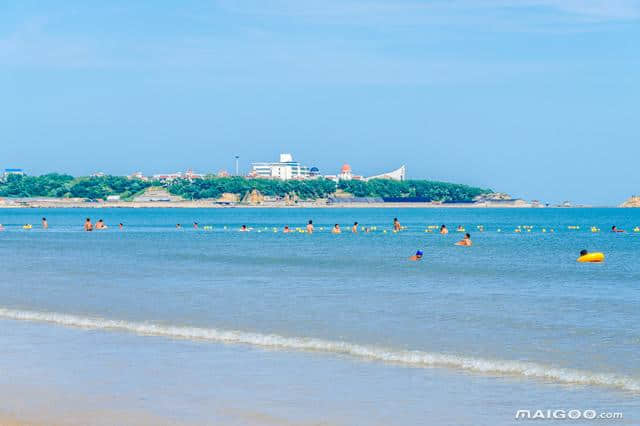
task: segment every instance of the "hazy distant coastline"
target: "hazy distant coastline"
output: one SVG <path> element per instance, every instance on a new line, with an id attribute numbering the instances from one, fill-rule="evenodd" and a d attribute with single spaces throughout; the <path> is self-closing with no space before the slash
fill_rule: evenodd
<path id="1" fill-rule="evenodd" d="M 88 202 L 62 199 L 18 201 L 10 199 L 0 199 L 0 208 L 94 208 L 98 209 L 105 208 L 203 208 L 208 209 L 231 208 L 249 209 L 254 208 L 319 208 L 332 209 L 355 208 L 476 208 L 558 208 L 585 207 L 592 207 L 590 206 L 534 206 L 529 203 L 493 203 L 489 202 L 469 203 L 406 202 L 376 202 L 360 203 L 356 202 L 327 204 L 326 200 L 310 202 L 301 202 L 290 204 L 283 202 L 273 202 L 258 204 L 221 204 L 213 200 L 175 201 L 152 201 L 138 202 L 132 201 L 110 202 Z"/>
<path id="2" fill-rule="evenodd" d="M 425 180 L 409 180 L 377 179 L 362 181 L 353 179 L 334 181 L 322 178 L 314 179 L 287 180 L 254 178 L 205 176 L 197 178 L 180 178 L 161 180 L 147 180 L 135 177 L 109 176 L 74 177 L 55 173 L 38 176 L 5 173 L 0 182 L 0 208 L 250 208 L 254 207 L 271 208 L 518 208 L 577 207 L 591 207 L 567 202 L 557 205 L 552 205 L 535 200 L 527 201 L 512 197 L 508 194 L 462 184 Z M 640 207 L 640 197 L 631 197 L 622 207 Z"/>

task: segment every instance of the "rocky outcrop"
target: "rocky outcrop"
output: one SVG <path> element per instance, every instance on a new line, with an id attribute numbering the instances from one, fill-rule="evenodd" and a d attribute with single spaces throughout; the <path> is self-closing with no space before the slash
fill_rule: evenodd
<path id="1" fill-rule="evenodd" d="M 354 195 L 350 193 L 338 188 L 334 193 L 333 196 L 335 198 L 353 198 L 354 196 Z"/>
<path id="2" fill-rule="evenodd" d="M 264 201 L 264 197 L 261 193 L 261 192 L 256 189 L 247 192 L 243 198 L 242 201 L 243 204 L 247 204 L 254 205 L 262 204 Z"/>
<path id="3" fill-rule="evenodd" d="M 285 194 L 284 201 L 285 205 L 289 206 L 293 206 L 294 205 L 299 201 L 299 197 L 294 193 L 293 192 L 291 193 Z"/>
<path id="4" fill-rule="evenodd" d="M 509 194 L 503 193 L 489 193 L 485 194 L 482 194 L 473 198 L 474 202 L 498 201 L 510 201 L 514 199 Z"/>
<path id="5" fill-rule="evenodd" d="M 626 207 L 633 208 L 631 207 L 640 208 L 640 196 L 636 195 L 635 195 L 630 197 L 630 198 L 620 205 L 620 207 Z"/>
<path id="6" fill-rule="evenodd" d="M 149 187 L 141 194 L 133 198 L 133 202 L 173 202 L 182 201 L 183 197 L 172 195 L 165 189 L 161 187 Z"/>
<path id="7" fill-rule="evenodd" d="M 236 203 L 240 200 L 238 194 L 230 193 L 223 193 L 216 201 L 220 203 L 230 203 L 228 204 Z"/>

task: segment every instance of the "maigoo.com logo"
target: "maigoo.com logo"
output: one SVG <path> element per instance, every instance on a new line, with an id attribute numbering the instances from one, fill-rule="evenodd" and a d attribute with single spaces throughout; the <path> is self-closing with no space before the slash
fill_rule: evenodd
<path id="1" fill-rule="evenodd" d="M 582 410 L 576 409 L 564 410 L 566 409 L 542 410 L 540 409 L 534 410 L 521 409 L 516 411 L 515 420 L 577 420 L 581 419 L 592 420 L 598 419 L 611 420 L 618 420 L 623 418 L 622 412 L 601 412 L 591 409 Z"/>

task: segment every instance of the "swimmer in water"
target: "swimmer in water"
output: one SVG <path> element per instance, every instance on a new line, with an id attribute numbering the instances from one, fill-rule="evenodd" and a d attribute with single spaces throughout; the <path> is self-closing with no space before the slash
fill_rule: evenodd
<path id="1" fill-rule="evenodd" d="M 339 224 L 335 224 L 332 230 L 332 233 L 335 234 L 340 234 L 341 232 L 341 230 Z"/>
<path id="2" fill-rule="evenodd" d="M 182 227 L 180 223 L 179 223 L 177 224 L 176 225 L 176 229 L 181 229 L 181 227 Z"/>
<path id="3" fill-rule="evenodd" d="M 102 219 L 99 219 L 95 226 L 95 229 L 99 230 L 103 230 L 108 228 L 107 227 Z"/>
<path id="4" fill-rule="evenodd" d="M 46 218 L 44 216 L 42 219 L 42 225 L 43 229 L 48 229 L 48 223 Z"/>
<path id="5" fill-rule="evenodd" d="M 198 222 L 193 222 L 193 225 L 194 229 L 198 229 Z"/>
<path id="6" fill-rule="evenodd" d="M 457 231 L 460 232 L 464 232 L 464 228 L 460 225 L 457 227 Z"/>
<path id="7" fill-rule="evenodd" d="M 84 225 L 84 230 L 88 232 L 93 230 L 93 225 L 90 218 L 87 218 Z"/>
<path id="8" fill-rule="evenodd" d="M 622 233 L 626 231 L 616 228 L 618 227 L 614 225 L 613 227 L 612 225 L 611 232 L 618 233 Z"/>
<path id="9" fill-rule="evenodd" d="M 246 225 L 242 225 L 240 229 L 240 232 L 247 232 L 248 230 Z"/>
<path id="10" fill-rule="evenodd" d="M 393 230 L 397 232 L 401 230 L 401 225 L 397 218 L 394 218 L 393 221 Z"/>
<path id="11" fill-rule="evenodd" d="M 0 231 L 4 231 L 4 228 L 2 224 L 0 224 Z"/>
<path id="12" fill-rule="evenodd" d="M 445 224 L 441 225 L 439 233 L 443 235 L 445 235 L 449 233 L 449 232 Z"/>
<path id="13" fill-rule="evenodd" d="M 352 233 L 357 233 L 358 231 L 358 222 L 354 222 L 354 225 L 352 227 Z"/>
<path id="14" fill-rule="evenodd" d="M 581 257 L 587 255 L 588 253 L 589 252 L 585 249 L 584 249 L 580 251 L 580 255 Z"/>
<path id="15" fill-rule="evenodd" d="M 309 220 L 307 225 L 306 228 L 307 233 L 312 234 L 314 232 L 314 228 L 313 221 L 311 220 Z"/>
<path id="16" fill-rule="evenodd" d="M 284 226 L 283 233 L 289 233 L 291 232 L 289 226 Z"/>
<path id="17" fill-rule="evenodd" d="M 466 233 L 464 238 L 455 244 L 455 245 L 462 246 L 471 246 L 472 244 L 472 242 L 470 238 L 470 234 L 468 233 Z"/>
<path id="18" fill-rule="evenodd" d="M 118 227 L 119 225 L 119 229 L 123 229 L 123 223 L 119 223 Z"/>
<path id="19" fill-rule="evenodd" d="M 421 250 L 417 250 L 415 254 L 408 259 L 414 261 L 418 261 L 422 259 L 423 257 L 423 253 Z"/>

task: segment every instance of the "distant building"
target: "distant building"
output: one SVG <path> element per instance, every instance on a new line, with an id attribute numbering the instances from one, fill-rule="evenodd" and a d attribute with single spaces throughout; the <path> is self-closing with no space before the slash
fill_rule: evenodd
<path id="1" fill-rule="evenodd" d="M 90 177 L 104 177 L 105 175 L 105 173 L 103 172 L 96 172 L 92 174 L 91 173 Z"/>
<path id="2" fill-rule="evenodd" d="M 168 181 L 179 179 L 186 179 L 190 180 L 199 179 L 205 178 L 203 174 L 194 173 L 193 170 L 190 169 L 185 172 L 180 172 L 165 174 L 157 174 L 153 175 L 153 180 Z"/>
<path id="3" fill-rule="evenodd" d="M 196 179 L 202 179 L 204 178 L 204 174 L 195 173 L 192 169 L 188 169 L 184 174 L 183 172 L 183 178 L 191 180 Z"/>
<path id="4" fill-rule="evenodd" d="M 182 178 L 182 173 L 178 172 L 178 173 L 155 174 L 153 176 L 153 180 L 168 181 L 170 181 Z"/>
<path id="5" fill-rule="evenodd" d="M 403 164 L 401 167 L 393 171 L 386 173 L 369 177 L 364 180 L 381 179 L 389 179 L 393 180 L 402 181 L 406 180 L 406 168 Z"/>
<path id="6" fill-rule="evenodd" d="M 337 175 L 336 179 L 333 179 L 333 176 L 328 176 L 329 179 L 338 181 L 343 180 L 347 181 L 350 180 L 364 180 L 363 176 L 359 175 L 354 175 L 352 172 L 351 166 L 348 164 L 344 164 L 341 169 L 340 173 Z"/>
<path id="7" fill-rule="evenodd" d="M 352 180 L 353 175 L 352 174 L 351 166 L 348 164 L 344 164 L 341 169 L 341 171 L 337 178 L 340 180 Z"/>
<path id="8" fill-rule="evenodd" d="M 224 170 L 219 170 L 217 174 L 217 177 L 223 178 L 225 177 L 229 177 L 229 175 L 228 171 L 223 169 Z"/>
<path id="9" fill-rule="evenodd" d="M 144 176 L 142 172 L 138 171 L 139 172 L 135 172 L 128 176 L 126 177 L 129 179 L 137 179 L 145 181 L 146 181 L 149 179 L 145 176 Z"/>
<path id="10" fill-rule="evenodd" d="M 6 178 L 10 175 L 23 175 L 25 174 L 23 170 L 24 169 L 16 168 L 7 168 L 4 170 L 3 177 Z"/>
<path id="11" fill-rule="evenodd" d="M 294 160 L 291 154 L 282 153 L 278 162 L 260 162 L 252 163 L 252 169 L 248 177 L 265 178 L 269 178 L 285 180 L 294 179 L 304 179 L 309 177 L 311 173 L 309 168 Z"/>
<path id="12" fill-rule="evenodd" d="M 406 180 L 406 169 L 404 165 L 397 169 L 393 171 L 386 173 L 369 177 L 365 177 L 361 175 L 353 174 L 350 164 L 344 164 L 341 168 L 340 173 L 336 175 L 325 175 L 324 178 L 335 182 L 355 180 L 366 181 L 373 179 L 388 179 L 402 181 Z"/>

